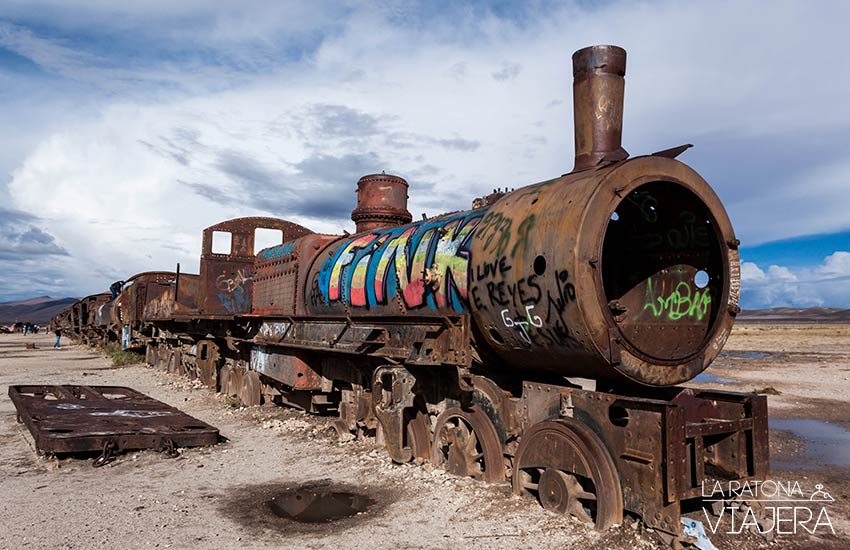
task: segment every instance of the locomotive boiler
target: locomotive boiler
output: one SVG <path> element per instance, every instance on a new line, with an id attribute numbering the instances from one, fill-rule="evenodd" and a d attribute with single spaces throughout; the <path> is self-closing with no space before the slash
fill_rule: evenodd
<path id="1" fill-rule="evenodd" d="M 182 283 L 179 274 L 144 308 L 143 325 L 133 332 L 144 339 L 151 364 L 194 377 L 250 406 L 272 401 L 334 416 L 338 432 L 374 435 L 396 463 L 425 458 L 451 472 L 491 482 L 511 481 L 515 493 L 535 496 L 548 509 L 573 515 L 602 529 L 622 521 L 624 510 L 640 515 L 646 524 L 674 538 L 681 534 L 681 502 L 698 498 L 704 481 L 764 479 L 768 472 L 766 397 L 679 387 L 705 369 L 722 349 L 739 309 L 739 245 L 720 199 L 695 171 L 676 159 L 689 145 L 631 158 L 621 145 L 626 53 L 616 46 L 593 46 L 574 53 L 575 166 L 558 178 L 477 199 L 471 209 L 413 222 L 407 207 L 408 183 L 396 175 L 374 174 L 358 181 L 354 235 L 323 235 L 284 220 L 242 217 L 205 229 L 199 274 Z M 255 252 L 254 233 L 259 227 L 280 231 L 280 244 Z M 213 253 L 212 238 L 222 232 L 231 233 L 230 253 Z"/>

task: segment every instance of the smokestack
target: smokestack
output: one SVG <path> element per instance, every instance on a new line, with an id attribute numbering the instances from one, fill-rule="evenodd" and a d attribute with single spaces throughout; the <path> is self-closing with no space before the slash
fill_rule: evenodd
<path id="1" fill-rule="evenodd" d="M 407 198 L 408 184 L 403 178 L 382 173 L 364 176 L 358 182 L 357 197 L 357 207 L 352 213 L 351 219 L 356 223 L 356 233 L 364 232 L 403 225 L 411 222 L 412 216 L 407 209 Z"/>
<path id="2" fill-rule="evenodd" d="M 624 91 L 624 79 L 626 63 L 626 51 L 620 47 L 607 45 L 585 47 L 572 55 L 574 80 L 573 85 L 575 137 L 575 164 L 573 172 L 592 168 L 604 160 L 622 160 L 628 157 L 628 153 L 621 147 Z"/>

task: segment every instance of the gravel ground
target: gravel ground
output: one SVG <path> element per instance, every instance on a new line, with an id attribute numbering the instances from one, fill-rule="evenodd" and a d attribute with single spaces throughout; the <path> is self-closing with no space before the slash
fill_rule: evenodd
<path id="1" fill-rule="evenodd" d="M 224 397 L 178 377 L 140 365 L 113 368 L 108 359 L 82 347 L 68 346 L 54 351 L 51 336 L 0 335 L 0 506 L 0 548 L 326 548 L 662 548 L 659 538 L 628 517 L 623 526 L 599 534 L 579 522 L 543 511 L 536 502 L 511 496 L 508 484 L 489 485 L 450 476 L 428 464 L 394 466 L 373 441 L 344 441 L 335 436 L 328 420 L 281 408 L 232 408 Z M 7 396 L 11 383 L 116 385 L 132 387 L 219 428 L 226 441 L 211 448 L 184 449 L 175 460 L 153 451 L 125 454 L 104 468 L 92 468 L 90 459 L 37 457 L 29 434 L 24 425 L 16 423 L 14 406 Z M 730 381 L 697 385 L 746 391 L 771 384 L 783 393 L 770 399 L 771 414 L 847 422 L 850 364 L 849 327 L 836 335 L 806 333 L 782 336 L 744 326 L 734 332 L 726 349 L 734 351 L 759 350 L 775 354 L 760 360 L 721 358 L 711 372 Z M 836 498 L 833 520 L 836 537 L 782 536 L 772 543 L 752 534 L 712 538 L 719 548 L 847 547 L 849 541 L 848 469 L 816 466 L 773 473 L 823 480 Z M 273 516 L 268 502 L 287 489 L 307 485 L 371 496 L 375 503 L 359 515 L 330 523 L 302 524 Z M 772 432 L 771 452 L 804 464 L 807 443 L 788 432 Z M 825 407 L 811 405 L 811 399 L 825 401 L 829 412 L 815 413 Z M 37 342 L 38 350 L 24 349 L 27 342 Z M 800 345 L 787 340 L 794 335 Z"/>

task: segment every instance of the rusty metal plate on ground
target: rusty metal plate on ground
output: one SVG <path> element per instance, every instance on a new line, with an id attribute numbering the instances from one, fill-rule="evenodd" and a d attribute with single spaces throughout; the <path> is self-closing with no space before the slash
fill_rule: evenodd
<path id="1" fill-rule="evenodd" d="M 26 425 L 35 440 L 36 448 L 41 452 L 60 453 L 101 451 L 108 445 L 117 451 L 140 449 L 169 449 L 175 447 L 192 447 L 216 444 L 219 439 L 218 429 L 186 414 L 177 409 L 130 388 L 112 386 L 36 385 L 18 385 L 9 387 L 9 395 L 17 410 L 18 419 Z"/>

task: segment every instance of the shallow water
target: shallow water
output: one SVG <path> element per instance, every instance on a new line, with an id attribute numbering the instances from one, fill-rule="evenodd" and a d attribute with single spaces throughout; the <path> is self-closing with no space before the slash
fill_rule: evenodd
<path id="1" fill-rule="evenodd" d="M 698 375 L 691 380 L 692 382 L 715 383 L 725 384 L 730 383 L 736 383 L 736 381 L 731 379 L 727 378 L 720 377 L 706 371 L 704 371 Z"/>
<path id="2" fill-rule="evenodd" d="M 819 464 L 846 467 L 850 467 L 850 431 L 839 426 L 818 420 L 794 418 L 796 419 L 769 419 L 769 429 L 788 431 L 803 439 L 805 452 L 808 458 Z M 774 461 L 771 466 L 783 469 L 790 469 L 801 466 L 800 464 L 781 461 Z"/>

